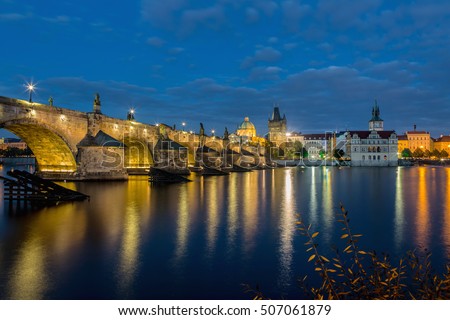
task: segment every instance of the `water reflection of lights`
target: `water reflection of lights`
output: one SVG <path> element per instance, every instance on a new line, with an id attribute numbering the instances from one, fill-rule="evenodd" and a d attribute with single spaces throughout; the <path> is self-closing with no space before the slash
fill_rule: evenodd
<path id="1" fill-rule="evenodd" d="M 238 176 L 239 175 L 233 174 L 229 176 L 228 193 L 228 208 L 227 206 L 228 216 L 227 214 L 228 223 L 227 234 L 228 234 L 227 241 L 228 249 L 229 253 L 233 248 L 234 249 L 237 232 L 238 226 L 238 207 L 237 194 L 238 190 L 236 185 L 236 181 Z"/>
<path id="2" fill-rule="evenodd" d="M 219 191 L 217 185 L 219 179 L 210 179 L 208 185 L 208 191 L 206 195 L 207 199 L 207 250 L 209 257 L 213 254 L 215 247 L 217 239 L 217 230 L 219 225 L 218 200 L 218 193 Z"/>
<path id="3" fill-rule="evenodd" d="M 186 251 L 189 233 L 189 226 L 190 222 L 189 217 L 189 199 L 187 193 L 188 184 L 180 185 L 180 191 L 178 199 L 178 216 L 177 221 L 176 242 L 176 246 L 175 255 L 176 265 L 179 266 L 181 261 L 186 255 Z"/>
<path id="4" fill-rule="evenodd" d="M 450 169 L 446 167 L 445 172 L 446 170 L 446 184 L 445 189 L 446 209 L 444 215 L 444 240 L 446 244 L 447 252 L 447 257 L 450 257 Z"/>
<path id="5" fill-rule="evenodd" d="M 15 267 L 11 270 L 15 270 L 11 274 L 9 288 L 10 288 L 9 299 L 42 299 L 47 289 L 48 284 L 46 277 L 45 262 L 46 255 L 43 243 L 41 241 L 42 239 L 37 235 L 33 233 L 30 238 L 25 241 L 19 252 Z"/>
<path id="6" fill-rule="evenodd" d="M 255 244 L 255 236 L 258 226 L 259 221 L 258 216 L 258 207 L 257 194 L 256 190 L 259 183 L 258 175 L 254 174 L 244 174 L 243 179 L 243 185 L 242 187 L 244 191 L 242 195 L 243 199 L 243 214 L 244 244 L 244 251 L 248 254 L 253 248 Z"/>
<path id="7" fill-rule="evenodd" d="M 137 263 L 139 251 L 140 237 L 140 215 L 136 205 L 129 205 L 126 210 L 123 232 L 123 235 L 120 252 L 119 273 L 119 289 L 121 293 L 126 295 L 131 286 L 137 270 L 138 263 Z"/>
<path id="8" fill-rule="evenodd" d="M 404 227 L 405 223 L 404 219 L 404 215 L 403 184 L 402 175 L 403 177 L 403 168 L 398 166 L 396 177 L 395 200 L 395 222 L 394 220 L 395 228 L 395 244 L 398 250 L 400 247 L 403 239 L 404 233 Z"/>
<path id="9" fill-rule="evenodd" d="M 151 191 L 147 180 L 137 177 L 128 180 L 126 204 L 122 204 L 126 208 L 123 222 L 117 222 L 117 225 L 120 227 L 121 243 L 119 254 L 118 275 L 118 288 L 122 295 L 126 296 L 132 293 L 130 291 L 133 287 L 133 282 L 138 272 L 139 262 L 139 253 L 141 242 L 142 229 L 150 222 L 151 215 L 142 212 L 142 208 L 148 208 L 150 201 Z M 119 212 L 116 215 L 121 218 L 123 216 Z M 114 212 L 114 204 L 110 212 Z M 111 241 L 111 244 L 115 242 Z"/>
<path id="10" fill-rule="evenodd" d="M 281 286 L 288 286 L 291 282 L 291 269 L 293 250 L 293 241 L 295 230 L 296 209 L 292 175 L 294 174 L 294 170 L 285 170 L 284 175 L 284 191 L 282 197 L 280 217 L 280 245 L 279 249 L 280 261 L 280 271 L 278 281 Z"/>
<path id="11" fill-rule="evenodd" d="M 426 248 L 428 247 L 429 235 L 429 204 L 426 175 L 427 169 L 423 167 L 419 167 L 419 171 L 418 192 L 417 201 L 418 215 L 416 225 L 417 223 L 417 237 L 419 244 Z"/>
<path id="12" fill-rule="evenodd" d="M 309 207 L 310 215 L 310 223 L 313 225 L 317 225 L 317 211 L 318 203 L 316 187 L 316 171 L 319 170 L 315 167 L 311 167 L 311 176 L 310 197 L 310 203 Z"/>
<path id="13" fill-rule="evenodd" d="M 324 239 L 328 241 L 331 239 L 332 229 L 334 222 L 334 209 L 332 183 L 331 185 L 332 179 L 332 171 L 328 167 L 324 167 L 322 171 L 323 176 L 322 183 L 322 195 L 323 199 L 322 204 L 322 208 L 324 224 L 323 233 Z"/>

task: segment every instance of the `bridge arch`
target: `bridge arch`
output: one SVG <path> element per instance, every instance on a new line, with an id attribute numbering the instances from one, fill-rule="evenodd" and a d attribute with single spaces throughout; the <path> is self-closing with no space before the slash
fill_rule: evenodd
<path id="1" fill-rule="evenodd" d="M 75 158 L 76 152 L 76 146 L 71 146 L 65 137 L 54 129 L 45 124 L 32 119 L 18 119 L 5 122 L 0 125 L 3 128 L 13 133 L 22 139 L 32 151 L 36 157 L 37 169 L 40 172 L 76 172 L 77 166 Z"/>

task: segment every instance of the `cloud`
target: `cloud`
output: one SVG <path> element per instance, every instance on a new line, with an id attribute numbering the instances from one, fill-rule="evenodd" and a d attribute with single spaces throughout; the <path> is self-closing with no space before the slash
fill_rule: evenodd
<path id="1" fill-rule="evenodd" d="M 279 80 L 280 78 L 279 74 L 283 71 L 283 69 L 275 66 L 269 66 L 267 67 L 256 67 L 251 70 L 249 77 L 249 81 L 257 82 L 270 80 L 271 81 L 275 80 Z"/>
<path id="2" fill-rule="evenodd" d="M 363 1 L 343 0 L 321 0 L 317 6 L 317 15 L 320 17 L 321 21 L 330 21 L 333 27 L 341 30 L 348 29 L 352 27 L 364 27 L 366 18 L 377 11 L 381 7 L 382 1 L 380 0 L 367 0 Z"/>
<path id="3" fill-rule="evenodd" d="M 165 43 L 166 42 L 162 39 L 158 37 L 149 37 L 146 42 L 150 45 L 154 47 L 162 47 Z"/>
<path id="4" fill-rule="evenodd" d="M 172 55 L 177 55 L 185 51 L 185 49 L 180 47 L 174 47 L 176 48 L 172 48 L 168 50 L 168 53 Z"/>
<path id="5" fill-rule="evenodd" d="M 292 0 L 282 1 L 283 22 L 285 26 L 289 32 L 299 32 L 300 28 L 301 19 L 309 13 L 310 9 L 310 5 L 302 5 L 297 1 Z"/>
<path id="6" fill-rule="evenodd" d="M 2 13 L 4 14 L 0 14 L 0 21 L 15 21 L 27 19 L 30 16 L 18 13 Z"/>
<path id="7" fill-rule="evenodd" d="M 101 96 L 102 108 L 106 114 L 121 115 L 123 109 L 123 117 L 128 108 L 133 105 L 142 108 L 149 105 L 157 105 L 156 101 L 153 97 L 157 91 L 153 88 L 140 86 L 124 82 L 110 81 L 93 81 L 87 80 L 81 77 L 56 77 L 40 81 L 39 86 L 41 91 L 41 95 L 47 94 L 53 97 L 55 105 L 82 111 L 91 111 L 92 103 L 94 94 L 98 92 Z"/>
<path id="8" fill-rule="evenodd" d="M 159 27 L 168 29 L 172 29 L 176 27 L 176 23 L 177 17 L 181 10 L 185 8 L 187 4 L 187 0 L 166 0 L 162 1 L 148 0 L 143 0 L 141 3 L 141 14 L 144 20 L 149 21 L 153 25 Z"/>
<path id="9" fill-rule="evenodd" d="M 245 69 L 251 67 L 257 62 L 273 62 L 279 60 L 282 56 L 281 52 L 271 47 L 264 47 L 256 50 L 253 56 L 249 56 L 245 58 L 243 62 L 241 64 L 241 68 Z"/>
<path id="10" fill-rule="evenodd" d="M 276 37 L 273 36 L 269 38 L 268 41 L 270 44 L 274 44 L 278 43 L 279 39 Z"/>
<path id="11" fill-rule="evenodd" d="M 278 5 L 275 1 L 267 0 L 254 0 L 254 6 L 262 11 L 266 16 L 270 17 L 274 15 L 279 6 Z"/>
<path id="12" fill-rule="evenodd" d="M 246 22 L 249 23 L 255 23 L 259 21 L 260 17 L 259 16 L 259 12 L 254 8 L 251 7 L 247 8 L 245 13 L 246 17 Z"/>
<path id="13" fill-rule="evenodd" d="M 186 10 L 182 15 L 181 21 L 183 34 L 187 34 L 191 33 L 200 27 L 204 27 L 211 28 L 215 29 L 222 25 L 226 19 L 223 11 L 223 7 L 216 5 L 215 6 L 206 8 L 198 9 Z"/>
<path id="14" fill-rule="evenodd" d="M 297 43 L 287 43 L 283 45 L 283 48 L 286 50 L 291 50 L 295 49 L 298 45 Z"/>
<path id="15" fill-rule="evenodd" d="M 77 17 L 72 17 L 65 15 L 57 15 L 59 16 L 51 17 L 42 17 L 42 20 L 52 23 L 61 23 L 66 24 L 64 23 L 78 22 L 82 20 L 81 18 Z"/>
<path id="16" fill-rule="evenodd" d="M 141 15 L 144 20 L 149 22 L 156 27 L 172 31 L 185 36 L 190 34 L 201 27 L 216 29 L 225 23 L 226 20 L 223 5 L 219 4 L 209 7 L 191 9 L 188 1 L 184 0 L 167 0 L 161 1 L 147 0 L 143 0 L 141 7 Z"/>

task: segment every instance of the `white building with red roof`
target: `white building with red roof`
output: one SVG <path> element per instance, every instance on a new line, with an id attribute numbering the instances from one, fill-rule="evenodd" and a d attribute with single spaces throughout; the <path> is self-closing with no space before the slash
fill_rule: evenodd
<path id="1" fill-rule="evenodd" d="M 369 131 L 347 131 L 345 134 L 345 139 L 347 143 L 346 154 L 351 156 L 351 166 L 398 166 L 398 137 L 394 130 L 384 130 L 384 124 L 380 116 L 379 108 L 375 100 L 375 104 L 372 110 L 372 117 L 369 121 Z"/>

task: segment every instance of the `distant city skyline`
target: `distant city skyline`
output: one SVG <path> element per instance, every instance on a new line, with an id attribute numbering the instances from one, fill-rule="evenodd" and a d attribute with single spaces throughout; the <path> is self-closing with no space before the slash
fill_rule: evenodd
<path id="1" fill-rule="evenodd" d="M 100 94 L 103 114 L 125 119 L 130 108 L 135 108 L 135 120 L 146 123 L 164 123 L 181 128 L 184 121 L 186 130 L 198 131 L 200 122 L 204 123 L 207 134 L 213 129 L 221 136 L 226 126 L 232 133 L 246 116 L 255 124 L 258 135 L 267 134 L 267 122 L 276 103 L 287 118 L 288 130 L 306 133 L 353 129 L 366 130 L 375 98 L 378 102 L 386 130 L 394 130 L 401 134 L 417 125 L 417 130 L 428 130 L 433 137 L 449 134 L 450 98 L 448 71 L 450 67 L 450 35 L 450 4 L 446 1 L 389 1 L 373 0 L 357 2 L 348 0 L 298 1 L 242 0 L 197 1 L 179 0 L 148 0 L 113 3 L 105 1 L 49 2 L 0 0 L 0 27 L 5 31 L 2 40 L 5 44 L 0 63 L 0 95 L 29 100 L 25 84 L 31 81 L 37 84 L 32 100 L 46 104 L 51 95 L 54 105 L 84 111 L 92 111 L 95 92 Z"/>

